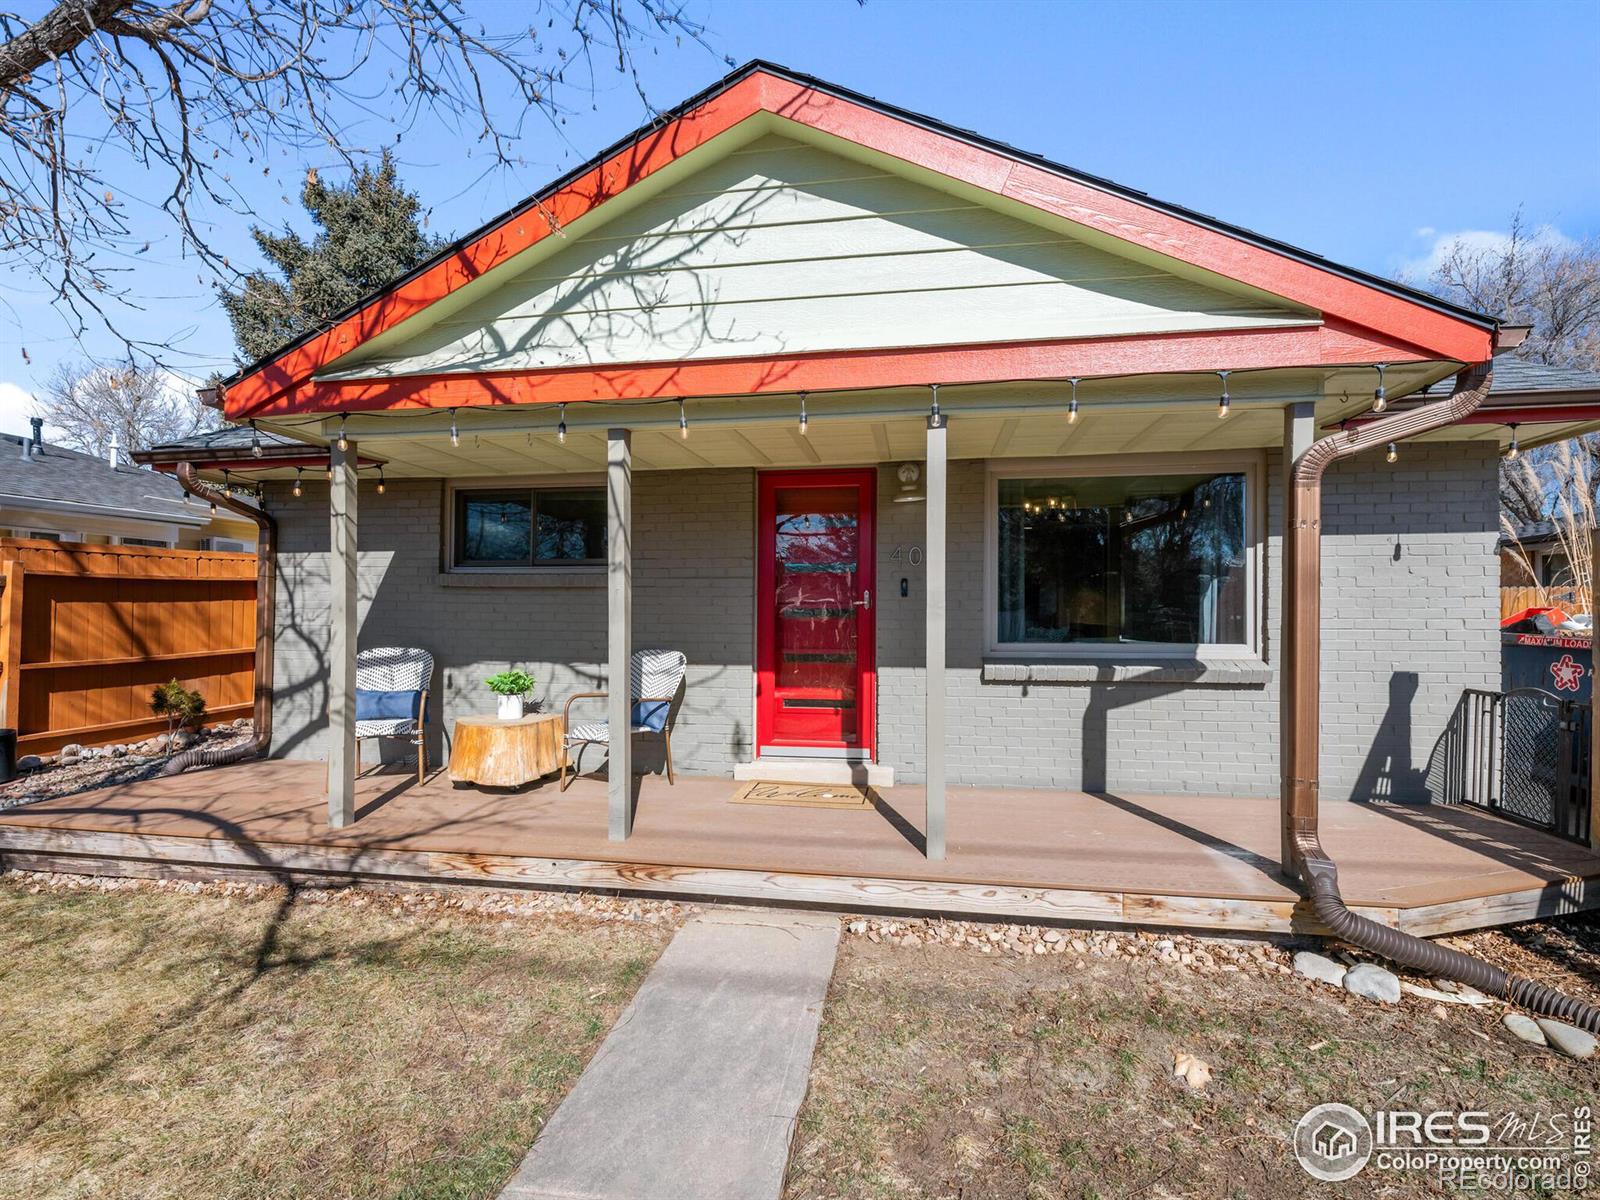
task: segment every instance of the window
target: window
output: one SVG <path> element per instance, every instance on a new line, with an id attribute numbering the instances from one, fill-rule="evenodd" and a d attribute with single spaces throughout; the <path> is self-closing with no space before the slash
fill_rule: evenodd
<path id="1" fill-rule="evenodd" d="M 604 491 L 601 487 L 519 488 L 457 490 L 454 494 L 453 567 L 509 570 L 547 566 L 598 564 L 605 560 L 606 513 Z"/>
<path id="2" fill-rule="evenodd" d="M 165 548 L 171 545 L 168 541 L 160 539 L 128 536 L 124 536 L 118 539 L 120 544 L 128 546 L 136 546 Z"/>
<path id="3" fill-rule="evenodd" d="M 1113 647 L 1160 654 L 1211 646 L 1238 653 L 1252 646 L 1254 537 L 1250 503 L 1255 467 L 1242 462 L 1180 473 L 1117 466 L 1082 475 L 1008 469 L 992 478 L 990 512 L 990 649 L 1032 653 L 1106 654 Z"/>

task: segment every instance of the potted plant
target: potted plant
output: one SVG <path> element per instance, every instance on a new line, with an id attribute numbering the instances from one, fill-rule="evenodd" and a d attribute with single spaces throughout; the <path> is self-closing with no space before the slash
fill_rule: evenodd
<path id="1" fill-rule="evenodd" d="M 498 710 L 497 715 L 500 720 L 518 720 L 524 715 L 524 702 L 527 694 L 533 690 L 536 681 L 533 676 L 521 670 L 513 669 L 500 672 L 485 680 L 486 685 L 498 696 Z"/>

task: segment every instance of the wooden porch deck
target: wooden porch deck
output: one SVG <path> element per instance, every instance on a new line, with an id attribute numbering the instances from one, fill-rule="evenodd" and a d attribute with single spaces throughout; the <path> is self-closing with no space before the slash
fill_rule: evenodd
<path id="1" fill-rule="evenodd" d="M 441 773 L 420 785 L 406 771 L 368 773 L 360 779 L 356 824 L 339 832 L 326 828 L 323 765 L 268 760 L 46 800 L 0 814 L 0 864 L 10 867 L 143 875 L 255 873 L 412 882 L 618 889 L 650 894 L 1055 921 L 1171 926 L 1283 933 L 1318 929 L 1308 909 L 1276 873 L 1277 802 L 1243 798 L 1126 796 L 1062 791 L 950 788 L 948 858 L 931 863 L 922 856 L 923 797 L 916 786 L 885 788 L 875 811 L 731 804 L 736 784 L 725 778 L 681 777 L 675 788 L 654 775 L 639 782 L 634 836 L 626 842 L 607 841 L 605 782 L 587 777 L 562 794 L 552 781 L 515 793 L 453 788 Z M 1338 863 L 1351 907 L 1424 936 L 1600 906 L 1600 854 L 1472 810 L 1324 802 L 1323 841 Z"/>

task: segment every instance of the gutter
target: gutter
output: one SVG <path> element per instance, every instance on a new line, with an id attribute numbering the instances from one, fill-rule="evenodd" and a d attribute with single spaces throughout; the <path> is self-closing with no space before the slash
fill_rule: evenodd
<path id="1" fill-rule="evenodd" d="M 214 767 L 268 754 L 271 744 L 274 671 L 277 525 L 275 519 L 263 510 L 239 501 L 225 491 L 200 479 L 192 462 L 183 462 L 177 465 L 176 476 L 186 493 L 214 503 L 255 523 L 258 528 L 257 551 L 257 601 L 253 707 L 254 741 L 226 750 L 193 749 L 170 758 L 156 775 L 160 777 L 174 775 L 195 766 Z"/>
<path id="2" fill-rule="evenodd" d="M 1478 959 L 1351 913 L 1339 891 L 1337 866 L 1320 843 L 1318 826 L 1320 711 L 1320 669 L 1321 481 L 1329 465 L 1369 449 L 1463 421 L 1486 401 L 1492 382 L 1492 365 L 1484 364 L 1460 373 L 1454 393 L 1444 400 L 1387 416 L 1316 441 L 1293 463 L 1288 508 L 1287 551 L 1284 584 L 1285 638 L 1284 704 L 1283 857 L 1284 870 L 1304 885 L 1318 918 L 1335 937 L 1426 974 L 1453 979 L 1536 1012 L 1600 1035 L 1600 1009 Z"/>

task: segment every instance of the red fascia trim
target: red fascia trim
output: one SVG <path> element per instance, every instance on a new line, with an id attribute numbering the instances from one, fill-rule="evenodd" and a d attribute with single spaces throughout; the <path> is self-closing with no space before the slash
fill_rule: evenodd
<path id="1" fill-rule="evenodd" d="M 561 368 L 523 372 L 442 374 L 378 380 L 308 382 L 284 394 L 273 409 L 279 415 L 409 409 L 520 405 L 815 392 L 951 384 L 1207 371 L 1307 367 L 1429 360 L 1425 351 L 1331 322 L 1320 326 L 968 346 L 855 351 L 776 358 L 711 360 L 604 368 Z"/>
<path id="2" fill-rule="evenodd" d="M 394 289 L 322 335 L 289 352 L 227 388 L 223 409 L 231 420 L 286 411 L 270 402 L 321 368 L 526 249 L 753 114 L 764 110 L 1059 216 L 1133 244 L 1259 288 L 1332 317 L 1380 330 L 1427 351 L 1427 356 L 1471 363 L 1491 357 L 1493 332 L 1268 249 L 789 80 L 757 71 L 601 164 L 545 201 L 548 217 L 533 204 L 414 279 Z"/>

